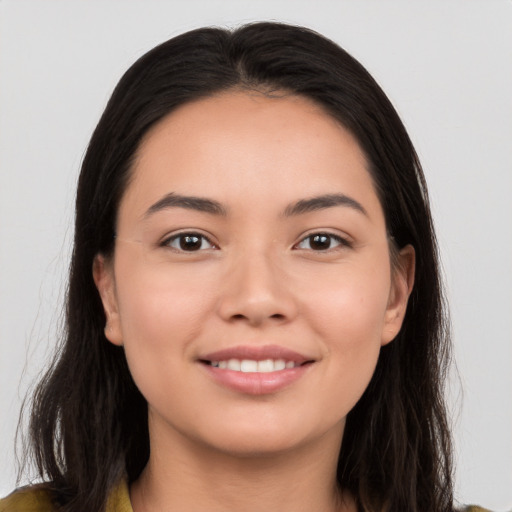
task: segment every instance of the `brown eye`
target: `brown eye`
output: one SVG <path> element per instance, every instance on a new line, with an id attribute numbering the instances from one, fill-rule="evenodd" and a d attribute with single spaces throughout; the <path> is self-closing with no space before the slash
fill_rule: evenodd
<path id="1" fill-rule="evenodd" d="M 324 251 L 335 248 L 341 246 L 348 246 L 350 245 L 348 241 L 336 235 L 331 234 L 327 233 L 317 233 L 308 236 L 301 241 L 297 246 L 300 249 L 306 249 L 316 251 Z"/>
<path id="2" fill-rule="evenodd" d="M 182 234 L 175 235 L 165 241 L 163 245 L 179 251 L 192 252 L 214 248 L 214 245 L 203 235 L 196 233 L 180 233 Z"/>

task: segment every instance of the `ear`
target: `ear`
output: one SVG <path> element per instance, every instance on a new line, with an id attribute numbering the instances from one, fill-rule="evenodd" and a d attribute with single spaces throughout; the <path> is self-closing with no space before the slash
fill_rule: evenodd
<path id="1" fill-rule="evenodd" d="M 119 346 L 123 346 L 123 342 L 116 290 L 114 274 L 112 263 L 106 259 L 103 255 L 98 254 L 94 259 L 93 264 L 93 278 L 97 289 L 101 298 L 106 318 L 105 333 L 106 338 L 112 343 Z"/>
<path id="2" fill-rule="evenodd" d="M 384 326 L 382 334 L 382 338 L 381 345 L 385 345 L 393 340 L 398 334 L 400 330 L 405 316 L 408 300 L 414 286 L 415 266 L 415 250 L 411 245 L 407 245 L 399 251 L 393 263 L 391 289 L 386 310 Z"/>

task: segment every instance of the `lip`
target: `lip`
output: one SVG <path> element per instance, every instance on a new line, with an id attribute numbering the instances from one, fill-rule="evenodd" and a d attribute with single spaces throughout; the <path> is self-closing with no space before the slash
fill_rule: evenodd
<path id="1" fill-rule="evenodd" d="M 310 369 L 314 360 L 289 349 L 273 345 L 264 346 L 240 346 L 224 349 L 201 356 L 198 361 L 203 369 L 214 381 L 222 386 L 237 392 L 250 395 L 264 395 L 278 392 L 286 388 L 304 376 Z M 259 361 L 267 359 L 283 359 L 287 361 L 292 361 L 299 366 L 267 373 L 245 372 L 222 369 L 204 363 L 208 361 L 221 361 L 230 359 L 247 359 Z"/>
<path id="2" fill-rule="evenodd" d="M 314 358 L 305 356 L 299 353 L 281 346 L 273 345 L 252 346 L 247 345 L 243 346 L 238 346 L 229 348 L 206 354 L 197 359 L 207 361 L 219 361 L 233 359 L 247 359 L 259 361 L 267 359 L 283 359 L 287 361 L 292 361 L 297 364 L 302 364 L 308 361 L 313 361 Z"/>

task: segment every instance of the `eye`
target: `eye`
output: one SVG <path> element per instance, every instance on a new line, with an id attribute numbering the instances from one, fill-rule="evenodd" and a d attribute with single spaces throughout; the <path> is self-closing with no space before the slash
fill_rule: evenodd
<path id="1" fill-rule="evenodd" d="M 161 245 L 165 247 L 168 247 L 178 251 L 195 252 L 203 250 L 217 248 L 206 236 L 198 233 L 186 232 L 174 235 L 164 240 Z"/>
<path id="2" fill-rule="evenodd" d="M 301 249 L 317 251 L 325 251 L 336 248 L 341 246 L 346 247 L 350 247 L 351 245 L 349 241 L 337 235 L 329 233 L 315 233 L 306 237 L 298 243 L 295 247 Z"/>

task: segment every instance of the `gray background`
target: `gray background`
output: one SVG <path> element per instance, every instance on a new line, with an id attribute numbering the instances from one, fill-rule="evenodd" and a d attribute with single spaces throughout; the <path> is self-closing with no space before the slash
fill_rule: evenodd
<path id="1" fill-rule="evenodd" d="M 449 389 L 456 441 L 457 474 L 456 489 L 460 502 L 476 502 L 498 511 L 512 507 L 512 205 L 512 2 L 503 0 L 374 1 L 368 0 L 263 1 L 245 0 L 221 1 L 47 1 L 0 0 L 0 462 L 0 496 L 15 486 L 13 442 L 21 399 L 50 355 L 61 318 L 61 308 L 72 235 L 73 202 L 76 177 L 87 142 L 112 89 L 124 70 L 141 54 L 173 35 L 204 25 L 232 26 L 255 20 L 272 19 L 307 25 L 334 39 L 361 61 L 387 91 L 407 126 L 425 168 L 437 227 L 451 306 L 459 380 L 453 378 Z"/>

